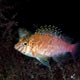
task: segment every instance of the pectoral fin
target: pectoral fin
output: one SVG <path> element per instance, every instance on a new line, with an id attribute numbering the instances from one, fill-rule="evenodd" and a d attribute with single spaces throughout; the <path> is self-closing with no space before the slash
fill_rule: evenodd
<path id="1" fill-rule="evenodd" d="M 46 66 L 50 69 L 51 68 L 47 57 L 36 57 L 36 59 L 40 61 L 42 64 Z"/>

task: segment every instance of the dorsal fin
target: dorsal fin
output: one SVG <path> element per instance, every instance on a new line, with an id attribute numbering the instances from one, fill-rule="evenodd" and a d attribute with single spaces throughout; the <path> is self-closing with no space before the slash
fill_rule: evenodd
<path id="1" fill-rule="evenodd" d="M 56 28 L 53 24 L 53 26 L 49 25 L 44 25 L 46 26 L 42 26 L 36 30 L 36 33 L 42 34 L 45 33 L 50 33 L 51 35 L 55 34 L 53 35 L 59 35 L 60 36 L 62 31 L 57 27 Z"/>

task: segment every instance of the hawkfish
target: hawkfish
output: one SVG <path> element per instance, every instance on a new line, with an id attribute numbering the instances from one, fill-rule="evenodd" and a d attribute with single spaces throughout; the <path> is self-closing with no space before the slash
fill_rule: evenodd
<path id="1" fill-rule="evenodd" d="M 49 58 L 51 58 L 55 61 L 58 62 L 61 60 L 59 59 L 61 55 L 63 58 L 67 53 L 68 52 L 72 54 L 74 54 L 74 53 L 76 50 L 77 45 L 78 45 L 77 43 L 73 44 L 67 41 L 65 37 L 61 35 L 61 30 L 54 26 L 48 25 L 48 26 L 46 25 L 44 26 L 42 26 L 35 31 L 36 32 L 28 36 L 27 30 L 25 29 L 19 29 L 19 38 L 20 36 L 19 40 L 14 46 L 15 49 L 24 55 L 34 58 L 41 62 L 41 63 L 49 68 L 50 68 Z"/>

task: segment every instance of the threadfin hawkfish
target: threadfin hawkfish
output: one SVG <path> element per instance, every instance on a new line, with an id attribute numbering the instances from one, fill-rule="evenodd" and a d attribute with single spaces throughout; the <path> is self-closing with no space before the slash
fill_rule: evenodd
<path id="1" fill-rule="evenodd" d="M 60 31 L 57 27 L 49 25 L 50 26 L 44 25 L 46 26 L 41 26 L 41 27 L 37 29 L 35 33 L 27 37 L 26 38 L 27 33 L 26 33 L 27 31 L 25 30 L 19 31 L 19 34 L 20 38 L 18 43 L 16 44 L 15 44 L 14 48 L 19 51 L 23 54 L 30 57 L 36 58 L 38 60 L 44 65 L 50 68 L 50 66 L 48 58 L 52 57 L 52 59 L 58 62 L 57 56 L 63 55 L 63 57 L 66 53 L 67 52 L 73 53 L 73 52 L 75 49 L 77 44 L 72 44 L 65 40 L 60 33 Z"/>

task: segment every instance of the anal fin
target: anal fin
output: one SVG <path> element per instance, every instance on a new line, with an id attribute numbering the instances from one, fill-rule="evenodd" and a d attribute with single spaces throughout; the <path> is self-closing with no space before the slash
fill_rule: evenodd
<path id="1" fill-rule="evenodd" d="M 72 59 L 71 53 L 70 52 L 66 52 L 64 53 L 63 53 L 59 55 L 56 56 L 56 55 L 52 57 L 53 60 L 57 62 L 62 63 L 70 62 Z"/>

